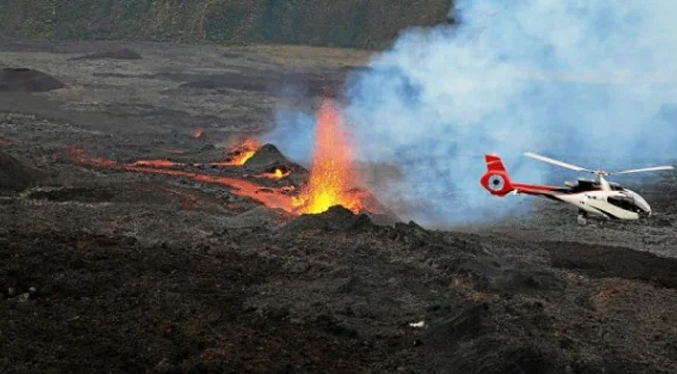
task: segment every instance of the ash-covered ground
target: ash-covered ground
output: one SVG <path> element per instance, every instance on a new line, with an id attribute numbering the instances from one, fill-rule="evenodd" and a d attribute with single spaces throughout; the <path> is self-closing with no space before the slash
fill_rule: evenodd
<path id="1" fill-rule="evenodd" d="M 181 163 L 216 163 L 235 139 L 269 131 L 275 108 L 290 100 L 317 105 L 319 95 L 334 91 L 348 70 L 365 62 L 369 56 L 361 52 L 291 47 L 220 48 L 215 46 L 79 44 L 52 44 L 2 41 L 0 51 L 0 129 L 0 372 L 18 373 L 476 373 L 677 373 L 677 243 L 675 183 L 669 180 L 648 181 L 641 190 L 657 212 L 648 223 L 577 226 L 574 211 L 545 202 L 505 222 L 429 231 L 412 222 L 394 223 L 335 208 L 321 215 L 299 216 L 266 207 L 224 185 L 183 176 L 143 173 L 82 163 L 76 150 L 122 163 L 166 158 Z M 250 181 L 272 165 L 264 156 L 263 161 L 240 167 L 206 168 L 190 171 L 215 176 L 238 176 Z M 276 190 L 289 181 L 261 179 L 258 183 Z M 302 183 L 301 165 L 289 178 L 296 184 Z"/>

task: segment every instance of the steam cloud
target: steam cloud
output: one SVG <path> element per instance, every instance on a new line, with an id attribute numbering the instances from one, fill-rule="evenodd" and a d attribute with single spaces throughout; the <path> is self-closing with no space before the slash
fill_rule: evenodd
<path id="1" fill-rule="evenodd" d="M 459 25 L 404 31 L 392 49 L 374 57 L 369 68 L 350 77 L 345 87 L 348 100 L 345 111 L 363 160 L 394 163 L 403 168 L 405 179 L 375 193 L 391 206 L 402 199 L 412 208 L 405 216 L 425 224 L 450 224 L 499 218 L 528 198 L 509 197 L 501 201 L 487 194 L 478 183 L 485 170 L 483 154 L 494 152 L 502 156 L 513 179 L 528 182 L 563 182 L 549 178 L 553 167 L 522 157 L 524 151 L 534 151 L 593 168 L 631 168 L 674 159 L 677 154 L 677 28 L 673 18 L 677 11 L 677 2 L 666 0 L 588 0 L 584 1 L 526 0 L 517 2 L 500 0 L 456 0 L 453 13 Z M 312 115 L 296 112 L 279 112 L 277 130 L 270 135 L 287 152 L 302 160 L 309 156 L 311 142 L 300 144 L 287 141 L 282 134 L 299 134 L 299 130 L 312 131 Z M 572 172 L 571 178 L 583 176 Z"/>

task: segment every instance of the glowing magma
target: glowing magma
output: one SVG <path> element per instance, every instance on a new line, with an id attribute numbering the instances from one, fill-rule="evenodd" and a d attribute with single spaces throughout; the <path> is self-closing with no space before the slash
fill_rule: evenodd
<path id="1" fill-rule="evenodd" d="M 92 158 L 86 157 L 85 152 L 80 149 L 70 148 L 69 150 L 76 158 L 80 163 L 94 167 L 104 168 L 114 170 L 123 170 L 142 173 L 159 174 L 188 178 L 199 182 L 219 184 L 234 188 L 233 193 L 238 195 L 247 197 L 264 205 L 271 208 L 278 208 L 289 212 L 293 212 L 294 208 L 291 198 L 287 196 L 285 190 L 269 188 L 241 179 L 225 177 L 166 168 L 170 164 L 151 162 L 156 160 L 148 160 L 144 162 L 122 163 L 104 157 Z"/>
<path id="2" fill-rule="evenodd" d="M 197 139 L 201 138 L 203 134 L 203 129 L 199 128 L 195 129 L 191 132 L 191 134 L 192 136 Z"/>
<path id="3" fill-rule="evenodd" d="M 266 178 L 275 180 L 279 180 L 284 178 L 290 175 L 292 171 L 288 170 L 284 171 L 283 170 L 279 168 L 275 168 L 273 172 L 269 172 L 256 175 L 255 176 L 255 177 L 260 178 Z"/>
<path id="4" fill-rule="evenodd" d="M 357 181 L 357 176 L 352 166 L 353 156 L 353 150 L 348 137 L 344 130 L 343 121 L 339 113 L 330 100 L 326 99 L 322 102 L 320 111 L 318 115 L 315 138 L 315 146 L 308 184 L 302 189 L 300 195 L 294 198 L 294 203 L 297 207 L 297 211 L 301 213 L 321 213 L 336 205 L 340 205 L 356 213 L 360 211 L 362 207 L 360 195 L 355 193 L 354 187 Z"/>
<path id="5" fill-rule="evenodd" d="M 257 141 L 253 139 L 246 139 L 232 150 L 228 152 L 227 157 L 227 161 L 223 163 L 215 163 L 212 165 L 231 166 L 240 166 L 245 164 L 250 158 L 254 156 L 259 147 L 259 145 Z"/>

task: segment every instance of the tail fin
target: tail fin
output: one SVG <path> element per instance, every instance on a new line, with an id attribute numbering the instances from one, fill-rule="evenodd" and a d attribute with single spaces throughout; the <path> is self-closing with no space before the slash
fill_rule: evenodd
<path id="1" fill-rule="evenodd" d="M 488 190 L 491 194 L 503 197 L 514 189 L 510 180 L 508 173 L 503 164 L 502 160 L 496 155 L 485 154 L 485 160 L 487 167 L 487 172 L 482 177 L 480 181 L 483 187 Z"/>

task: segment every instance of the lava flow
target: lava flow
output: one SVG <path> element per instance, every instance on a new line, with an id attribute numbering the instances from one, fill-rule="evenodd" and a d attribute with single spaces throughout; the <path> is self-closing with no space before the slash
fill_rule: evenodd
<path id="1" fill-rule="evenodd" d="M 176 176 L 206 183 L 214 183 L 231 187 L 237 195 L 248 197 L 270 208 L 278 208 L 294 214 L 315 214 L 324 212 L 333 206 L 340 205 L 357 214 L 365 210 L 378 214 L 380 205 L 368 191 L 356 187 L 360 180 L 352 165 L 353 150 L 343 126 L 342 118 L 330 101 L 325 100 L 318 115 L 314 154 L 307 185 L 301 186 L 290 185 L 274 187 L 261 185 L 236 177 L 224 177 L 208 174 L 203 174 L 181 169 L 181 167 L 224 166 L 242 165 L 256 153 L 259 148 L 254 140 L 246 140 L 234 150 L 229 152 L 229 159 L 225 162 L 201 164 L 180 163 L 168 160 L 141 160 L 130 163 L 122 163 L 106 158 L 87 158 L 82 150 L 70 149 L 79 162 L 94 167 Z M 291 174 L 291 168 L 276 167 L 272 170 L 254 177 L 280 180 Z"/>
<path id="2" fill-rule="evenodd" d="M 156 167 L 151 163 L 144 164 L 132 163 L 127 164 L 118 162 L 104 157 L 92 158 L 86 157 L 85 153 L 82 149 L 69 148 L 68 151 L 75 156 L 78 162 L 93 167 L 104 168 L 114 170 L 123 170 L 135 172 L 168 175 L 187 178 L 200 182 L 218 184 L 228 186 L 234 188 L 233 194 L 247 197 L 262 204 L 271 208 L 278 208 L 290 212 L 294 211 L 292 201 L 283 189 L 273 189 L 261 186 L 254 183 L 239 179 L 206 174 L 202 174 L 181 170 L 162 168 L 167 165 L 161 165 Z"/>
<path id="3" fill-rule="evenodd" d="M 212 165 L 236 166 L 240 166 L 245 164 L 247 160 L 253 157 L 259 147 L 258 141 L 251 139 L 246 139 L 239 144 L 228 152 L 226 162 L 220 163 L 213 163 Z"/>
<path id="4" fill-rule="evenodd" d="M 302 190 L 299 196 L 294 198 L 294 203 L 299 213 L 307 213 L 311 214 L 323 212 L 336 205 L 340 205 L 356 213 L 363 209 L 362 199 L 360 191 L 354 188 L 357 181 L 357 175 L 352 166 L 353 149 L 343 127 L 343 121 L 338 111 L 329 100 L 325 99 L 322 104 L 317 121 L 317 128 L 315 138 L 315 146 L 309 182 Z"/>
<path id="5" fill-rule="evenodd" d="M 136 161 L 131 164 L 133 166 L 140 166 L 161 167 L 171 167 L 182 166 L 185 164 L 175 162 L 168 160 L 163 159 L 159 159 L 157 160 L 140 160 Z"/>
<path id="6" fill-rule="evenodd" d="M 275 180 L 279 180 L 284 178 L 290 175 L 291 174 L 291 170 L 276 167 L 272 172 L 268 172 L 257 175 L 255 175 L 255 177 L 262 178 L 266 178 Z"/>

